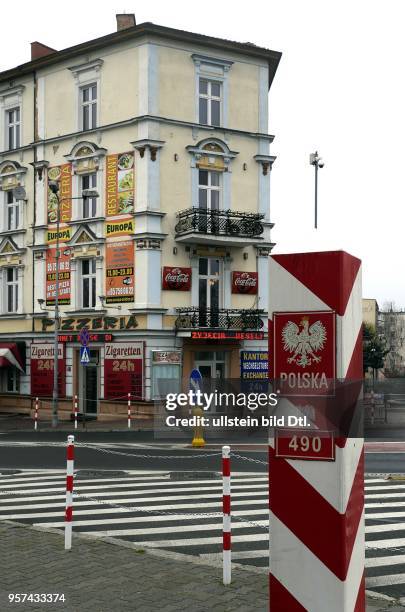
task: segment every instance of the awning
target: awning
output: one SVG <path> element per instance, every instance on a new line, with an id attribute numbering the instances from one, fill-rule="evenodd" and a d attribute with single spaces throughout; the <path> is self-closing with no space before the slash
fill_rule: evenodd
<path id="1" fill-rule="evenodd" d="M 23 363 L 22 357 L 16 343 L 0 343 L 0 367 L 8 367 L 13 366 L 22 372 L 24 372 Z"/>

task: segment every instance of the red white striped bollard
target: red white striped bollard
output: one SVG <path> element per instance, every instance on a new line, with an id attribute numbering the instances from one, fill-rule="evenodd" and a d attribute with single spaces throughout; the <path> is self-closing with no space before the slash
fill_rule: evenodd
<path id="1" fill-rule="evenodd" d="M 39 399 L 37 396 L 35 399 L 35 403 L 34 420 L 34 429 L 37 430 L 38 428 L 38 409 Z"/>
<path id="2" fill-rule="evenodd" d="M 231 495 L 230 472 L 230 446 L 222 446 L 222 462 L 223 484 L 223 584 L 227 585 L 231 584 Z"/>
<path id="3" fill-rule="evenodd" d="M 128 428 L 131 428 L 131 395 L 132 394 L 128 393 Z"/>
<path id="4" fill-rule="evenodd" d="M 66 499 L 65 522 L 65 550 L 70 550 L 72 545 L 72 531 L 73 509 L 73 495 L 74 461 L 74 436 L 69 434 L 67 441 L 67 460 L 66 483 Z"/>
<path id="5" fill-rule="evenodd" d="M 78 410 L 78 400 L 77 393 L 74 397 L 74 428 L 77 429 Z"/>

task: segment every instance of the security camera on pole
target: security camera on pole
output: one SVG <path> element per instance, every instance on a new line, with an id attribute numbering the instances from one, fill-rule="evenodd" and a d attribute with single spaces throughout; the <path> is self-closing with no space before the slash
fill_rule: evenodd
<path id="1" fill-rule="evenodd" d="M 317 230 L 318 220 L 318 201 L 317 203 L 318 197 L 318 168 L 323 168 L 325 164 L 323 160 L 319 156 L 317 151 L 314 153 L 310 154 L 310 165 L 314 166 L 315 172 L 315 221 L 314 226 Z"/>

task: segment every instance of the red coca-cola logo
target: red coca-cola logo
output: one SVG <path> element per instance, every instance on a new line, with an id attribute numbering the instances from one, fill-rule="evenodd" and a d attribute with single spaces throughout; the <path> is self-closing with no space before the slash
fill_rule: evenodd
<path id="1" fill-rule="evenodd" d="M 164 267 L 163 270 L 162 281 L 162 285 L 163 289 L 167 289 L 176 290 L 186 291 L 190 289 L 191 283 L 191 268 L 175 267 Z"/>
<path id="2" fill-rule="evenodd" d="M 234 271 L 232 281 L 232 293 L 257 294 L 258 282 L 258 274 L 255 272 L 240 272 Z"/>

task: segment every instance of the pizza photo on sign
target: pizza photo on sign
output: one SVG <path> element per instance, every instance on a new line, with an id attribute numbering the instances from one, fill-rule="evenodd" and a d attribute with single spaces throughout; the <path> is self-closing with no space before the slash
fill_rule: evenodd
<path id="1" fill-rule="evenodd" d="M 303 396 L 324 394 L 328 395 L 332 389 L 335 376 L 335 313 L 330 311 L 314 311 L 310 312 L 273 313 L 273 336 L 274 366 L 273 374 L 282 388 L 283 393 L 288 391 L 288 395 L 298 395 Z"/>

